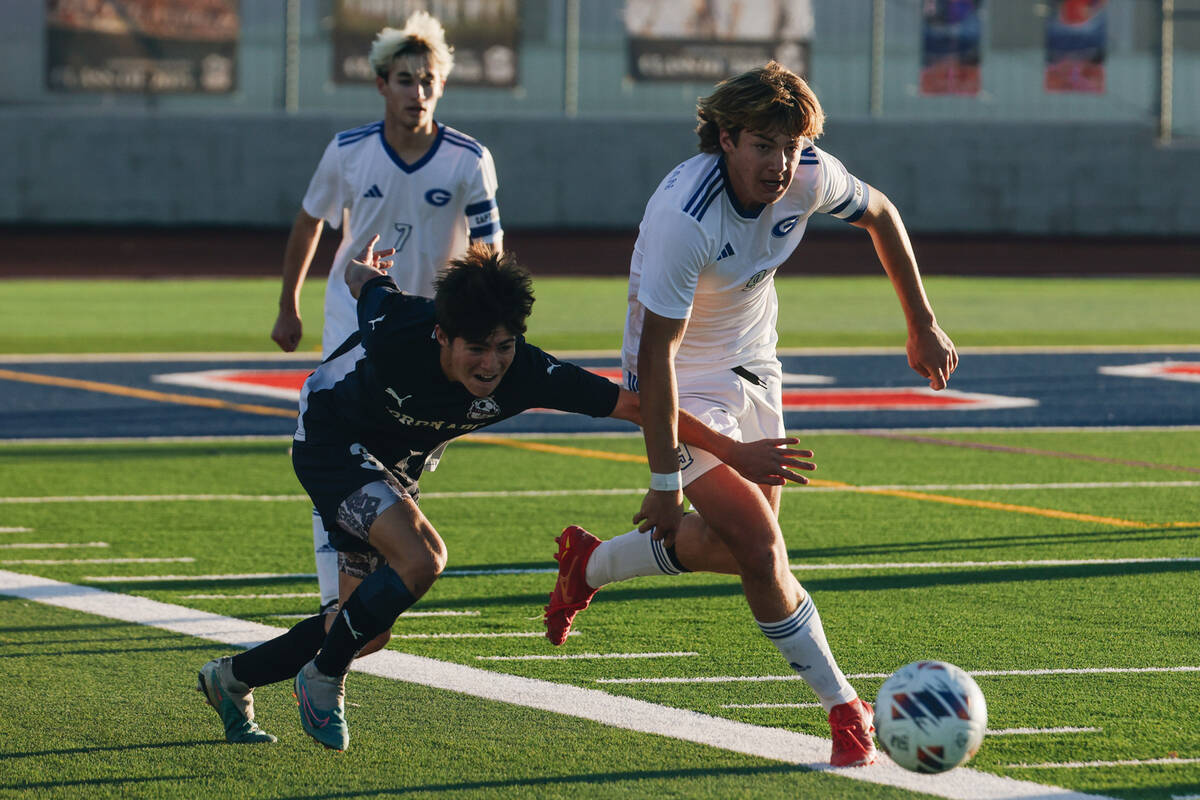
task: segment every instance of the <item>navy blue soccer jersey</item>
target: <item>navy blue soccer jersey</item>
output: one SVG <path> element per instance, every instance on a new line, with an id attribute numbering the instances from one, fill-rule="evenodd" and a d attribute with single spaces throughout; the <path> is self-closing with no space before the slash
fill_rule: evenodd
<path id="1" fill-rule="evenodd" d="M 617 385 L 574 364 L 559 361 L 518 336 L 513 361 L 491 396 L 476 398 L 462 384 L 447 378 L 440 365 L 440 346 L 434 335 L 435 317 L 433 300 L 403 293 L 389 276 L 371 279 L 363 286 L 358 304 L 359 329 L 308 377 L 302 389 L 296 441 L 311 444 L 361 443 L 370 451 L 391 454 L 408 465 L 402 470 L 412 482 L 419 476 L 426 456 L 444 442 L 534 408 L 548 408 L 600 417 L 609 416 L 615 408 L 619 391 Z"/>

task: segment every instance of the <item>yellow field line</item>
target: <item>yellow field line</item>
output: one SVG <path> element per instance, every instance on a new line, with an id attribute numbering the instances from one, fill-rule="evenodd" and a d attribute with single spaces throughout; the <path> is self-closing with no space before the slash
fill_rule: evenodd
<path id="1" fill-rule="evenodd" d="M 841 487 L 854 492 L 892 496 L 916 500 L 1042 516 L 1046 517 L 1111 525 L 1121 527 L 1145 528 L 1160 527 L 1160 525 L 1111 517 L 1107 517 L 983 500 L 976 500 L 957 497 L 904 490 L 863 488 L 840 482 L 812 480 L 813 485 Z"/>
<path id="2" fill-rule="evenodd" d="M 141 389 L 99 382 L 0 369 L 0 378 L 36 384 L 79 389 L 142 399 L 272 416 L 295 417 L 296 411 L 260 405 L 232 403 L 223 400 Z M 849 491 L 970 507 L 1134 528 L 1160 527 L 1151 523 L 1019 505 L 892 489 L 864 489 L 846 483 L 813 479 L 812 485 L 844 488 Z M 630 463 L 647 464 L 645 456 L 549 444 L 476 434 L 469 437 L 469 441 L 532 451 Z M 1195 523 L 1174 522 L 1167 525 L 1181 527 L 1193 527 Z"/>
<path id="3" fill-rule="evenodd" d="M 630 463 L 648 464 L 646 456 L 620 453 L 518 440 L 483 434 L 471 434 L 468 441 L 515 448 L 532 451 Z"/>
<path id="4" fill-rule="evenodd" d="M 232 403 L 224 400 L 148 390 L 100 382 L 0 369 L 0 379 L 4 379 L 42 385 L 77 389 L 154 401 L 228 410 L 261 415 L 295 418 L 297 411 L 261 405 Z"/>

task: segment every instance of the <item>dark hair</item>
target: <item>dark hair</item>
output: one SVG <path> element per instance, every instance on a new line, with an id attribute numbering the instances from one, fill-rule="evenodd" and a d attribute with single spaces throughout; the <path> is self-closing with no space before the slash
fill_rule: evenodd
<path id="1" fill-rule="evenodd" d="M 472 342 L 484 342 L 498 326 L 515 335 L 524 334 L 534 300 L 531 277 L 527 270 L 520 266 L 511 253 L 498 253 L 488 244 L 473 244 L 462 257 L 452 260 L 447 267 L 440 271 L 434 282 L 436 320 L 443 332 L 451 339 L 460 337 Z"/>
<path id="2" fill-rule="evenodd" d="M 801 136 L 814 140 L 822 134 L 825 116 L 817 97 L 803 79 L 773 60 L 764 66 L 742 73 L 719 83 L 712 94 L 699 100 L 697 105 L 699 149 L 707 153 L 721 153 L 720 130 L 729 131 L 736 141 L 742 129 L 762 132 L 777 131 L 792 137 Z"/>

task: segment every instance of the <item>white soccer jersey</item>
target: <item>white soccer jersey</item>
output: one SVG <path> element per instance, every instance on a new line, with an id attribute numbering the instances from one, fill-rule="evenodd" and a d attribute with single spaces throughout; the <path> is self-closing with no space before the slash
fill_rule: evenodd
<path id="1" fill-rule="evenodd" d="M 403 292 L 432 297 L 434 275 L 449 259 L 463 255 L 470 240 L 501 244 L 502 232 L 496 200 L 497 179 L 491 153 L 475 139 L 439 123 L 436 139 L 426 154 L 413 164 L 405 163 L 385 141 L 382 121 L 337 134 L 327 147 L 302 202 L 305 212 L 337 228 L 347 224 L 331 268 L 325 295 L 325 322 L 322 337 L 323 357 L 327 357 L 358 327 L 355 302 L 344 281 L 345 267 L 377 233 L 381 237 L 376 249 L 396 248 L 390 273 Z"/>
<path id="2" fill-rule="evenodd" d="M 839 160 L 809 143 L 802 150 L 790 188 L 781 199 L 753 214 L 742 209 L 729 185 L 723 156 L 703 153 L 680 164 L 665 178 L 647 204 L 631 263 L 622 367 L 634 375 L 645 309 L 670 319 L 690 319 L 675 359 L 678 372 L 724 369 L 775 359 L 777 299 L 773 281 L 774 273 L 799 244 L 811 215 L 820 212 L 853 222 L 867 209 L 867 187 L 847 171 Z"/>

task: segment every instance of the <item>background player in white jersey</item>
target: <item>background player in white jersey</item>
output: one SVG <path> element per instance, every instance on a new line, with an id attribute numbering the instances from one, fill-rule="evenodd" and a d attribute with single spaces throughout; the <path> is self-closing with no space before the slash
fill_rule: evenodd
<path id="1" fill-rule="evenodd" d="M 638 576 L 700 571 L 739 574 L 750 609 L 763 632 L 815 691 L 828 714 L 833 736 L 833 766 L 867 765 L 874 760 L 873 709 L 858 698 L 833 659 L 815 606 L 789 569 L 787 550 L 777 518 L 783 478 L 757 486 L 719 464 L 711 454 L 679 443 L 676 417 L 682 408 L 729 437 L 748 439 L 784 436 L 781 396 L 782 370 L 775 353 L 777 301 L 772 275 L 798 245 L 811 214 L 825 212 L 867 230 L 899 298 L 908 326 L 907 352 L 910 365 L 940 391 L 958 364 L 954 346 L 938 325 L 923 288 L 913 251 L 897 210 L 884 195 L 851 175 L 837 159 L 812 145 L 823 129 L 824 114 L 816 97 L 802 79 L 774 62 L 724 81 L 698 105 L 700 153 L 672 170 L 648 203 L 632 259 L 623 358 L 627 386 L 639 393 L 652 484 L 634 521 L 640 528 L 604 542 L 573 526 L 560 535 L 560 573 L 546 613 L 547 635 L 556 645 L 564 641 L 574 616 L 604 584 Z M 683 515 L 683 493 L 699 513 Z"/>
<path id="2" fill-rule="evenodd" d="M 497 181 L 491 153 L 475 139 L 435 121 L 434 112 L 454 63 L 441 23 L 423 11 L 410 15 L 403 29 L 385 28 L 375 38 L 370 54 L 379 93 L 385 100 L 385 116 L 381 121 L 337 134 L 329 143 L 309 185 L 287 242 L 279 313 L 271 337 L 285 352 L 297 349 L 303 332 L 298 300 L 324 224 L 342 229 L 342 239 L 333 261 L 325 292 L 322 358 L 327 358 L 357 327 L 354 302 L 342 277 L 349 262 L 375 236 L 394 251 L 392 275 L 402 291 L 432 297 L 434 276 L 450 259 L 462 256 L 470 242 L 490 243 L 498 251 L 502 246 L 502 231 L 495 197 Z M 337 553 L 329 545 L 327 533 L 314 509 L 313 536 L 322 607 L 332 604 L 338 598 Z"/>

